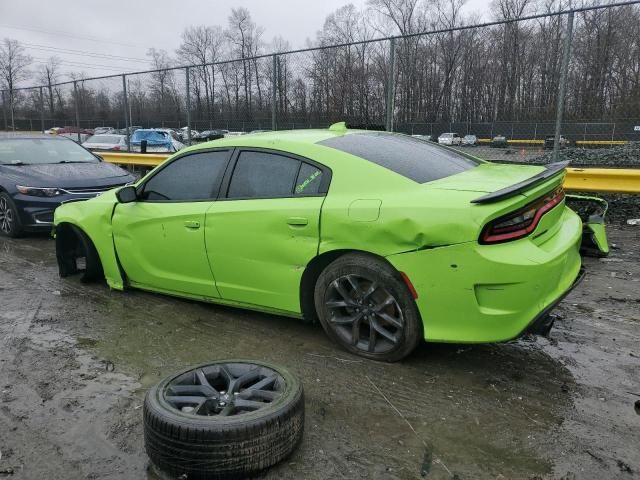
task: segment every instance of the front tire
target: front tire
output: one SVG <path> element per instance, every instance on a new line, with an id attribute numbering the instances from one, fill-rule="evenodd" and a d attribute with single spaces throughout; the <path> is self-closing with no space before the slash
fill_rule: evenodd
<path id="1" fill-rule="evenodd" d="M 321 324 L 329 337 L 351 353 L 371 359 L 390 362 L 401 360 L 411 353 L 423 338 L 421 319 L 414 300 L 400 274 L 387 263 L 371 255 L 363 254 L 347 254 L 334 261 L 320 275 L 316 283 L 314 297 L 316 310 Z"/>
<path id="2" fill-rule="evenodd" d="M 0 192 L 0 235 L 13 238 L 21 237 L 24 232 L 17 209 L 11 197 L 6 192 Z"/>

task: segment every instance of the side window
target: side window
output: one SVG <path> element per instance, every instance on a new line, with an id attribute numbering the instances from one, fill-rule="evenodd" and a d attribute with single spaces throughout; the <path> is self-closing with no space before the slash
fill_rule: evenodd
<path id="1" fill-rule="evenodd" d="M 298 177 L 301 162 L 291 158 L 272 153 L 252 151 L 243 151 L 239 155 L 228 190 L 228 198 L 263 198 L 289 196 L 293 194 L 294 183 Z"/>
<path id="2" fill-rule="evenodd" d="M 303 162 L 296 181 L 294 192 L 297 195 L 310 195 L 317 194 L 319 191 L 322 179 L 322 171 L 318 168 L 312 165 Z"/>
<path id="3" fill-rule="evenodd" d="M 229 151 L 212 151 L 192 154 L 174 161 L 165 167 L 144 184 L 142 196 L 143 200 L 186 201 L 204 200 L 216 198 L 218 185 L 227 163 Z"/>

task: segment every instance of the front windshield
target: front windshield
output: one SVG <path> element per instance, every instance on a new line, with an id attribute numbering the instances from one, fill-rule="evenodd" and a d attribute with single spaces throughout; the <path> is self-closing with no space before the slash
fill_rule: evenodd
<path id="1" fill-rule="evenodd" d="M 31 164 L 79 163 L 99 162 L 90 152 L 89 152 L 70 140 L 48 139 L 27 139 L 11 138 L 13 139 L 0 140 L 0 164 L 10 165 Z"/>

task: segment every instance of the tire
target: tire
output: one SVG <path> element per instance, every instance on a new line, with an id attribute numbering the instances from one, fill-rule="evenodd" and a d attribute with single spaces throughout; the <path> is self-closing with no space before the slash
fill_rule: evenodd
<path id="1" fill-rule="evenodd" d="M 143 406 L 145 449 L 154 466 L 164 473 L 176 478 L 182 476 L 191 480 L 244 478 L 272 466 L 287 457 L 301 441 L 304 428 L 304 397 L 302 383 L 285 369 L 268 363 L 246 360 L 225 360 L 192 367 L 165 379 L 147 392 Z M 239 404 L 247 395 L 248 390 L 255 393 L 254 399 L 276 398 L 255 410 L 243 411 Z M 248 387 L 265 382 L 276 377 L 272 384 L 272 391 L 267 391 L 268 385 L 252 390 Z M 230 378 L 238 380 L 245 374 L 245 383 L 238 381 L 232 386 Z M 197 406 L 193 400 L 200 402 L 202 397 L 207 399 Z M 236 414 L 223 415 L 226 409 Z M 236 390 L 240 392 L 238 396 L 232 395 Z M 175 387 L 182 388 L 182 392 L 176 391 Z"/>
<path id="2" fill-rule="evenodd" d="M 0 192 L 0 235 L 13 238 L 17 238 L 23 235 L 24 231 L 21 222 L 17 209 L 11 197 L 6 192 Z"/>
<path id="3" fill-rule="evenodd" d="M 422 322 L 415 302 L 408 288 L 399 272 L 382 260 L 368 254 L 348 254 L 339 258 L 325 268 L 317 280 L 314 295 L 315 307 L 322 326 L 329 337 L 351 353 L 371 359 L 389 362 L 399 361 L 411 353 L 423 338 Z M 389 302 L 389 296 L 393 301 Z"/>

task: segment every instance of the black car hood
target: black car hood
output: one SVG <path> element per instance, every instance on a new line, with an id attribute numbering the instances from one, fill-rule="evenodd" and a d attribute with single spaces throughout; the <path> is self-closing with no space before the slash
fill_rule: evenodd
<path id="1" fill-rule="evenodd" d="M 89 163 L 49 164 L 23 165 L 0 165 L 0 180 L 15 184 L 36 187 L 55 187 L 62 188 L 97 187 L 124 184 L 130 181 L 134 178 L 126 171 L 112 164 L 104 162 L 93 162 Z"/>

